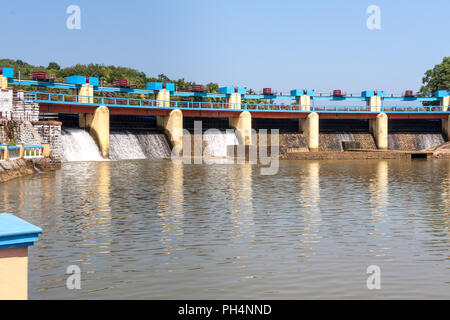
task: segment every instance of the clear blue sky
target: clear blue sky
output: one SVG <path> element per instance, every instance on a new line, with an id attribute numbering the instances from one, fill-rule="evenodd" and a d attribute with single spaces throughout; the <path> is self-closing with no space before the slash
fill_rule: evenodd
<path id="1" fill-rule="evenodd" d="M 34 64 L 47 66 L 49 61 L 55 61 L 63 66 L 92 62 L 133 67 L 153 76 L 163 73 L 172 78 L 184 78 L 198 83 L 217 82 L 221 85 L 241 85 L 259 90 L 266 86 L 285 91 L 296 88 L 310 88 L 322 93 L 337 88 L 356 93 L 366 89 L 385 89 L 387 93 L 419 88 L 424 71 L 441 62 L 443 57 L 450 54 L 449 28 L 450 2 L 446 0 L 414 1 L 398 0 L 372 0 L 256 1 L 235 0 L 221 1 L 204 0 L 176 1 L 104 1 L 66 0 L 48 1 L 2 1 L 0 23 L 2 29 L 0 57 L 18 59 Z M 81 7 L 81 30 L 66 29 L 67 8 L 71 3 Z M 368 30 L 366 8 L 373 3 L 381 8 L 381 30 Z"/>

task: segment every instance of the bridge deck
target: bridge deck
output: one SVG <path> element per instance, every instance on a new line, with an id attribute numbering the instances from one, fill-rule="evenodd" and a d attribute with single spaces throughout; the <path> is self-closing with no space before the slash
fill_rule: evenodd
<path id="1" fill-rule="evenodd" d="M 111 114 L 144 115 L 167 115 L 171 110 L 180 109 L 186 116 L 201 117 L 236 117 L 243 111 L 250 111 L 253 118 L 306 118 L 310 112 L 316 112 L 320 114 L 320 118 L 351 119 L 368 119 L 375 118 L 379 112 L 387 113 L 391 119 L 448 119 L 450 112 L 440 106 L 382 106 L 376 111 L 371 111 L 371 107 L 365 106 L 307 106 L 309 110 L 305 112 L 305 106 L 281 104 L 259 104 L 243 103 L 237 104 L 218 102 L 165 101 L 129 98 L 103 97 L 86 97 L 74 95 L 33 92 L 25 92 L 26 100 L 38 102 L 40 106 L 40 111 L 45 112 L 68 113 L 93 113 L 96 107 L 103 105 L 109 107 Z"/>

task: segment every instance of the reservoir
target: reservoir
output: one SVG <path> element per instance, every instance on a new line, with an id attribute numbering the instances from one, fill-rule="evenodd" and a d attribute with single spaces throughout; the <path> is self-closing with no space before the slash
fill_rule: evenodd
<path id="1" fill-rule="evenodd" d="M 43 229 L 39 243 L 29 248 L 29 299 L 211 299 L 348 299 L 450 298 L 449 230 L 450 224 L 450 162 L 446 160 L 281 161 L 278 173 L 272 176 L 261 175 L 258 165 L 242 164 L 184 165 L 161 159 L 139 159 L 122 161 L 83 161 L 63 163 L 61 170 L 19 178 L 0 185 L 3 212 L 11 212 Z M 73 264 L 81 269 L 81 290 L 68 290 L 66 269 Z M 366 269 L 373 264 L 381 269 L 381 290 L 368 290 Z"/>

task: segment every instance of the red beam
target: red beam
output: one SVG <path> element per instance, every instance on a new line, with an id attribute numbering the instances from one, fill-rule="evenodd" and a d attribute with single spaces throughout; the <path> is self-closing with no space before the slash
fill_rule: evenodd
<path id="1" fill-rule="evenodd" d="M 404 113 L 406 114 L 400 113 L 395 113 L 391 114 L 387 114 L 389 119 L 448 119 L 449 115 L 450 114 L 440 113 Z"/>
<path id="2" fill-rule="evenodd" d="M 65 104 L 47 103 L 39 103 L 41 113 L 42 112 L 67 113 L 94 113 L 97 106 L 86 106 Z M 167 116 L 171 111 L 170 109 L 148 108 L 113 107 L 109 107 L 110 114 L 115 115 Z M 210 117 L 217 118 L 238 117 L 241 111 L 211 110 L 182 110 L 184 116 L 189 117 Z M 284 119 L 295 119 L 306 118 L 309 112 L 275 112 L 253 111 L 249 110 L 253 118 Z M 387 113 L 389 119 L 448 119 L 449 113 Z M 319 113 L 319 119 L 375 119 L 378 113 L 330 113 Z"/>
<path id="3" fill-rule="evenodd" d="M 375 119 L 377 115 L 376 113 L 318 113 L 319 115 L 319 119 Z"/>

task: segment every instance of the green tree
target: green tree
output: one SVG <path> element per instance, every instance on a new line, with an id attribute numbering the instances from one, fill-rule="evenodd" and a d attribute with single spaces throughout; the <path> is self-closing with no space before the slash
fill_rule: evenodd
<path id="1" fill-rule="evenodd" d="M 419 92 L 423 95 L 433 95 L 435 91 L 442 90 L 450 90 L 450 56 L 444 57 L 442 63 L 435 65 L 433 69 L 427 70 L 422 80 L 423 84 Z"/>
<path id="2" fill-rule="evenodd" d="M 59 65 L 55 62 L 50 62 L 47 68 L 47 69 L 52 70 L 59 70 L 61 69 Z"/>
<path id="3" fill-rule="evenodd" d="M 439 90 L 450 90 L 450 56 L 448 57 L 444 57 L 442 63 L 435 65 L 433 69 L 430 69 L 426 71 L 422 79 L 423 85 L 420 90 L 419 93 L 420 96 L 429 96 L 434 95 L 435 92 Z M 427 106 L 434 105 L 439 105 L 439 101 L 434 101 L 432 102 L 423 102 L 423 105 Z"/>

